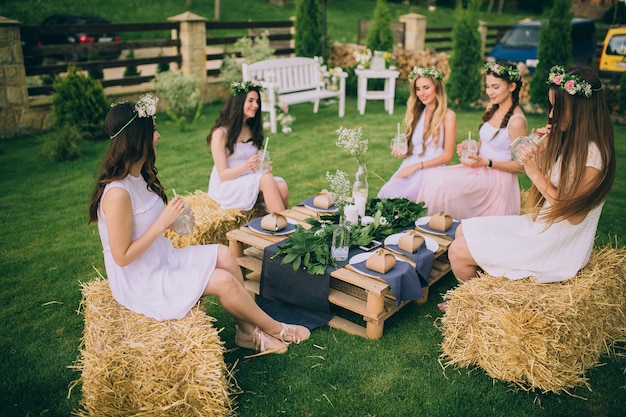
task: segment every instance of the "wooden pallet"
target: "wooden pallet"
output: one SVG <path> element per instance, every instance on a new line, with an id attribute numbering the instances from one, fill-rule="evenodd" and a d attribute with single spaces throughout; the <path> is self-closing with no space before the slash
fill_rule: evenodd
<path id="1" fill-rule="evenodd" d="M 329 303 L 362 316 L 364 324 L 356 323 L 336 315 L 328 322 L 329 326 L 369 339 L 378 339 L 382 337 L 385 321 L 412 301 L 403 301 L 398 305 L 388 284 L 382 280 L 365 276 L 346 267 L 330 272 Z M 230 247 L 244 273 L 245 285 L 251 294 L 259 295 L 260 290 L 260 276 L 264 248 L 288 238 L 284 236 L 261 235 L 245 226 L 241 228 L 227 232 Z M 451 240 L 447 237 L 427 235 L 439 243 L 439 250 L 435 253 L 429 286 L 423 288 L 424 297 L 413 302 L 421 304 L 427 301 L 429 287 L 439 280 L 451 270 L 447 257 L 447 250 Z M 298 206 L 281 213 L 287 217 L 306 226 L 306 218 L 317 216 L 317 212 Z M 407 257 L 406 261 L 414 265 Z"/>

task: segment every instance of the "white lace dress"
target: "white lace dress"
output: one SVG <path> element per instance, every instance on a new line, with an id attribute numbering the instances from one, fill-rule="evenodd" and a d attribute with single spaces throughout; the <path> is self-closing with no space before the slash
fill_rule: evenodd
<path id="1" fill-rule="evenodd" d="M 535 277 L 537 282 L 544 283 L 562 281 L 572 278 L 589 260 L 593 246 L 597 227 L 603 204 L 590 211 L 581 223 L 574 225 L 567 221 L 556 222 L 544 231 L 546 224 L 540 221 L 533 221 L 530 215 L 478 217 L 462 220 L 463 230 L 470 253 L 483 270 L 493 276 L 503 276 L 513 280 L 531 276 Z M 602 170 L 601 159 L 596 143 L 590 142 L 586 165 Z M 560 161 L 556 162 L 550 181 L 553 186 L 558 186 L 559 173 L 558 169 Z"/>
<path id="2" fill-rule="evenodd" d="M 157 238 L 144 253 L 129 265 L 122 267 L 115 263 L 111 253 L 105 215 L 100 207 L 98 213 L 98 228 L 102 244 L 106 271 L 113 296 L 122 305 L 133 311 L 159 320 L 178 319 L 184 317 L 200 298 L 215 268 L 217 257 L 218 245 L 208 245 L 190 246 L 178 249 L 173 247 L 170 241 L 162 235 Z M 109 190 L 115 187 L 123 188 L 130 194 L 133 214 L 132 240 L 139 238 L 157 219 L 164 208 L 163 202 L 159 196 L 147 189 L 147 184 L 142 177 L 134 177 L 129 175 L 124 180 L 112 182 L 105 187 L 103 198 Z"/>

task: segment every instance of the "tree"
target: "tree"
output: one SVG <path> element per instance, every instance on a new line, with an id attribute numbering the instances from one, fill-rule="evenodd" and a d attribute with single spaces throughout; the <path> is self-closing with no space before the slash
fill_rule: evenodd
<path id="1" fill-rule="evenodd" d="M 366 40 L 366 44 L 369 49 L 376 51 L 384 51 L 393 52 L 394 42 L 394 34 L 391 26 L 393 19 L 388 5 L 385 0 L 377 0 L 376 7 L 375 7 L 372 20 L 370 24 Z"/>
<path id="2" fill-rule="evenodd" d="M 478 29 L 478 11 L 481 0 L 471 0 L 467 8 L 457 7 L 455 15 L 455 24 L 452 36 L 452 52 L 449 62 L 451 72 L 447 84 L 447 93 L 456 106 L 462 109 L 480 98 L 482 86 L 480 70 L 483 60 L 481 52 L 481 41 Z"/>
<path id="3" fill-rule="evenodd" d="M 570 0 L 553 0 L 552 6 L 544 11 L 539 37 L 539 42 L 537 58 L 538 58 L 538 63 L 530 83 L 529 91 L 531 103 L 546 105 L 548 87 L 546 82 L 550 69 L 555 65 L 560 65 L 565 66 L 572 63 L 573 57 L 571 31 L 571 21 L 572 17 Z"/>
<path id="4" fill-rule="evenodd" d="M 296 20 L 295 25 L 296 29 L 295 40 L 295 52 L 296 56 L 309 57 L 321 56 L 323 51 L 321 39 L 323 39 L 322 34 L 322 15 L 319 2 L 318 0 L 298 0 L 296 12 Z"/>

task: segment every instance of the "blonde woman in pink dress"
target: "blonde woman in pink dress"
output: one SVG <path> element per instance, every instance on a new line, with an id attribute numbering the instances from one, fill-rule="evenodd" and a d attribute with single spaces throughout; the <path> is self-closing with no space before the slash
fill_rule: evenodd
<path id="1" fill-rule="evenodd" d="M 478 216 L 520 214 L 520 190 L 517 174 L 523 170 L 511 157 L 510 144 L 516 138 L 527 134 L 527 123 L 523 112 L 519 106 L 519 94 L 522 83 L 520 73 L 516 67 L 490 62 L 484 66 L 486 90 L 490 103 L 483 116 L 479 132 L 478 155 L 462 161 L 462 164 L 433 169 L 427 172 L 416 200 L 425 202 L 429 216 L 443 211 L 458 220 Z M 457 154 L 461 154 L 462 143 L 457 146 Z"/>
<path id="2" fill-rule="evenodd" d="M 452 160 L 456 141 L 455 137 L 456 127 L 456 114 L 451 110 L 447 108 L 447 98 L 443 81 L 443 75 L 434 67 L 425 68 L 415 67 L 409 76 L 411 83 L 410 96 L 408 100 L 405 121 L 407 128 L 406 136 L 409 140 L 406 154 L 402 154 L 392 148 L 392 156 L 404 159 L 399 168 L 381 189 L 378 194 L 378 198 L 406 198 L 412 200 L 416 199 L 425 173 L 431 168 L 443 166 Z"/>

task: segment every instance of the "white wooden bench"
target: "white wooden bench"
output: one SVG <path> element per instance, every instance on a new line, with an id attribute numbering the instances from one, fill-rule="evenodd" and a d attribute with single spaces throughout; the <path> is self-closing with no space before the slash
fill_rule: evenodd
<path id="1" fill-rule="evenodd" d="M 288 105 L 309 102 L 314 102 L 313 112 L 318 113 L 320 99 L 338 98 L 338 117 L 343 117 L 345 113 L 345 80 L 348 74 L 343 71 L 339 72 L 339 85 L 337 90 L 326 89 L 321 74 L 319 62 L 312 58 L 302 57 L 290 57 L 265 60 L 250 64 L 242 64 L 243 81 L 250 81 L 255 80 L 260 81 L 267 91 L 267 100 L 262 102 L 262 110 L 270 113 L 271 133 L 277 133 L 277 113 L 276 108 L 279 103 Z"/>

